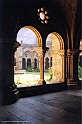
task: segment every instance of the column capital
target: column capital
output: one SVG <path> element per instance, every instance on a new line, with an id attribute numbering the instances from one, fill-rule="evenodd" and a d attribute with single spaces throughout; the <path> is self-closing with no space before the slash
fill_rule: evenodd
<path id="1" fill-rule="evenodd" d="M 15 52 L 17 49 L 20 45 L 20 43 L 16 42 L 13 46 L 12 50 L 13 48 Z"/>
<path id="2" fill-rule="evenodd" d="M 74 55 L 79 53 L 79 50 L 77 49 L 71 49 L 73 50 L 67 49 L 67 56 L 69 56 Z"/>
<path id="3" fill-rule="evenodd" d="M 49 47 L 44 47 L 46 48 L 42 51 L 45 53 L 49 50 Z"/>

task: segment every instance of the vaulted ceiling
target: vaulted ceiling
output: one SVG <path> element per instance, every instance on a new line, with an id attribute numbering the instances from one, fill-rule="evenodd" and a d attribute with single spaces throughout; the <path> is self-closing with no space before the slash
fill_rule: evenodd
<path id="1" fill-rule="evenodd" d="M 63 38 L 66 34 L 66 30 L 67 31 L 70 38 L 69 40 L 73 41 L 75 37 L 75 39 L 77 39 L 76 36 L 77 34 L 80 38 L 81 32 L 81 0 L 11 0 L 0 0 L 0 13 L 1 11 L 0 20 L 0 34 L 1 36 L 3 31 L 3 37 L 12 37 L 15 31 L 16 31 L 22 27 L 23 26 L 29 25 L 33 26 L 37 29 L 43 34 L 41 35 L 47 35 L 50 28 L 52 32 L 53 30 L 54 29 L 62 35 L 63 33 Z M 38 19 L 37 12 L 38 8 L 41 8 L 39 7 L 44 7 L 48 8 L 48 9 L 50 13 L 50 21 L 48 25 L 42 25 Z"/>

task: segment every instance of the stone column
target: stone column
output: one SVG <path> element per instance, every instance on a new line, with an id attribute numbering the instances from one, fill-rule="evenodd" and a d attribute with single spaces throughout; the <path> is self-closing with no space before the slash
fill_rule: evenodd
<path id="1" fill-rule="evenodd" d="M 39 84 L 44 84 L 44 55 L 43 51 L 41 52 L 40 53 L 40 79 Z"/>
<path id="2" fill-rule="evenodd" d="M 45 56 L 44 58 L 44 72 L 45 70 Z"/>
<path id="3" fill-rule="evenodd" d="M 64 74 L 65 68 L 64 64 L 65 60 L 64 57 L 65 59 L 65 57 L 64 53 L 65 55 L 64 50 L 55 50 L 51 52 L 52 56 L 52 78 L 50 82 L 53 83 L 61 83 L 65 81 L 65 74 L 64 76 L 65 72 Z"/>
<path id="4" fill-rule="evenodd" d="M 13 44 L 9 42 L 7 43 L 2 42 L 1 44 L 0 42 L 0 96 L 1 94 L 0 99 L 1 103 L 0 104 L 11 104 L 17 101 L 19 97 L 19 91 L 18 93 L 17 88 L 15 84 L 14 83 L 14 52 L 16 48 L 17 48 L 19 44 L 17 43 Z"/>
<path id="5" fill-rule="evenodd" d="M 31 67 L 34 68 L 34 59 L 31 59 Z"/>
<path id="6" fill-rule="evenodd" d="M 68 49 L 67 52 L 67 83 L 69 87 L 72 85 L 77 85 L 78 79 L 78 52 L 80 52 L 76 49 L 71 50 L 69 49 Z"/>
<path id="7" fill-rule="evenodd" d="M 66 81 L 65 80 L 65 54 L 61 54 L 62 62 L 62 82 Z"/>
<path id="8" fill-rule="evenodd" d="M 42 49 L 42 47 L 35 47 L 37 48 L 33 48 L 39 53 L 40 57 L 40 81 L 39 79 L 38 84 L 46 84 L 45 80 L 44 79 L 44 60 L 45 50 Z"/>

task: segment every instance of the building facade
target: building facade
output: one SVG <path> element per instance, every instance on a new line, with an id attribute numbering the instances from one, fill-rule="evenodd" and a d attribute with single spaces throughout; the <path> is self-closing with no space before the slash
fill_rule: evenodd
<path id="1" fill-rule="evenodd" d="M 37 68 L 40 69 L 40 55 L 35 49 L 36 46 L 34 44 L 28 45 L 30 44 L 25 44 L 21 43 L 20 47 L 18 47 L 16 53 L 15 51 L 14 62 L 15 60 L 14 66 L 15 70 L 25 70 L 29 67 L 33 67 L 31 68 L 35 69 Z M 49 43 L 47 43 L 47 47 L 49 47 L 49 49 L 46 53 L 44 59 L 44 70 L 47 71 L 48 71 L 51 66 L 52 68 L 52 55 L 51 54 L 52 48 L 51 44 L 52 45 L 49 41 Z"/>

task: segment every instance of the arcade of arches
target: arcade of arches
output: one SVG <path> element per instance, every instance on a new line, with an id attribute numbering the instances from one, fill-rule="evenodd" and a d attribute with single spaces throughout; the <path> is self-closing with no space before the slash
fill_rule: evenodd
<path id="1" fill-rule="evenodd" d="M 0 57 L 0 104 L 9 104 L 13 103 L 19 99 L 20 94 L 21 90 L 15 85 L 14 80 L 14 70 L 26 69 L 28 66 L 32 66 L 34 68 L 39 68 L 40 72 L 39 87 L 34 86 L 32 90 L 30 86 L 30 88 L 31 92 L 29 93 L 28 89 L 27 87 L 27 92 L 23 87 L 22 92 L 25 90 L 25 93 L 28 94 L 38 93 L 53 92 L 66 89 L 69 88 L 69 89 L 74 88 L 78 88 L 80 85 L 80 81 L 78 78 L 78 59 L 81 66 L 81 55 L 81 50 L 79 50 L 80 44 L 82 42 L 81 31 L 81 0 L 62 0 L 49 0 L 23 0 L 19 0 L 13 1 L 13 5 L 11 0 L 4 0 L 6 1 L 1 0 L 0 3 Z M 35 39 L 37 40 L 31 39 L 30 43 L 27 39 L 27 42 L 19 41 L 17 38 L 18 32 L 23 28 L 25 28 L 25 30 L 30 30 L 35 34 L 36 38 Z M 51 67 L 52 65 L 52 80 L 51 78 L 50 84 L 46 84 L 46 82 L 44 79 L 44 71 Z M 31 36 L 29 35 L 29 33 L 27 37 Z M 48 41 L 49 38 L 51 42 Z M 31 91 L 34 90 L 35 88 L 35 91 Z"/>
<path id="2" fill-rule="evenodd" d="M 24 42 L 22 39 L 22 42 L 20 46 L 17 50 L 15 54 L 15 59 L 16 63 L 15 61 L 16 66 L 15 67 L 15 71 L 25 69 L 26 71 L 26 68 L 31 67 L 35 69 L 38 68 L 42 70 L 44 71 L 41 71 L 40 72 L 40 81 L 38 83 L 42 84 L 44 80 L 44 76 L 42 76 L 44 72 L 45 71 L 43 70 L 47 70 L 52 66 L 53 77 L 52 78 L 51 82 L 56 83 L 60 82 L 58 83 L 64 82 L 64 67 L 65 69 L 64 65 L 65 62 L 64 55 L 65 57 L 64 53 L 65 55 L 64 47 L 64 43 L 62 38 L 58 33 L 54 32 L 52 33 L 47 37 L 49 37 L 47 41 L 46 42 L 46 48 L 47 48 L 45 52 L 43 51 L 38 50 L 43 48 L 39 47 L 38 48 L 39 44 L 36 48 L 36 44 L 30 44 L 29 42 L 29 44 L 22 43 Z M 52 40 L 48 41 L 50 37 L 50 39 Z M 41 61 L 42 59 L 43 58 L 44 61 Z M 42 57 L 41 56 L 44 54 L 44 56 Z M 31 41 L 29 41 L 30 42 L 32 42 L 32 38 Z M 35 29 L 32 27 L 31 27 L 31 28 Z M 30 40 L 31 39 L 26 39 L 29 40 Z M 26 43 L 28 42 L 28 41 L 26 41 Z M 54 44 L 55 42 L 55 46 Z M 42 66 L 43 64 L 44 66 Z M 44 69 L 42 68 L 44 67 Z M 40 37 L 39 38 L 40 40 Z"/>

